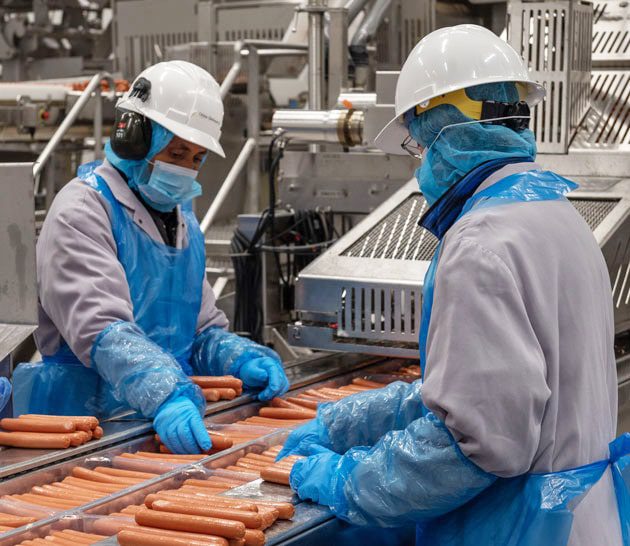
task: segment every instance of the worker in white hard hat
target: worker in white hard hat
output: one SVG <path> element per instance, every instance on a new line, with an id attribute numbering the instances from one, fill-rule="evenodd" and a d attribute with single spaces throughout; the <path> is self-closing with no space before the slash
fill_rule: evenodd
<path id="1" fill-rule="evenodd" d="M 630 541 L 630 434 L 616 440 L 617 380 L 613 343 L 614 323 L 609 273 L 592 231 L 564 195 L 578 185 L 535 164 L 537 142 L 527 126 L 531 108 L 544 97 L 544 88 L 532 81 L 521 58 L 509 45 L 483 27 L 464 25 L 436 30 L 417 44 L 402 68 L 396 88 L 396 115 L 375 143 L 390 153 L 410 153 L 423 161 L 415 174 L 429 206 L 420 223 L 441 241 L 424 281 L 419 354 L 424 382 L 394 383 L 376 392 L 362 393 L 319 407 L 316 420 L 290 434 L 280 458 L 292 453 L 309 455 L 294 464 L 289 481 L 299 496 L 330 506 L 336 515 L 353 524 L 393 527 L 416 523 L 418 546 L 619 546 Z"/>
<path id="2" fill-rule="evenodd" d="M 37 244 L 37 268 L 39 287 L 39 326 L 35 338 L 44 362 L 19 365 L 14 374 L 14 406 L 16 415 L 25 413 L 111 416 L 129 408 L 152 420 L 163 443 L 174 453 L 194 453 L 210 451 L 212 443 L 203 422 L 204 395 L 188 376 L 232 374 L 242 379 L 246 388 L 257 390 L 262 401 L 287 391 L 288 383 L 279 356 L 272 350 L 229 332 L 226 317 L 216 306 L 215 297 L 205 275 L 205 242 L 190 202 L 202 192 L 196 177 L 209 152 L 224 156 L 220 142 L 223 107 L 218 83 L 202 68 L 180 60 L 156 64 L 142 72 L 118 103 L 114 130 L 105 150 L 106 160 L 80 166 L 77 178 L 66 185 L 56 197 L 47 216 Z"/>

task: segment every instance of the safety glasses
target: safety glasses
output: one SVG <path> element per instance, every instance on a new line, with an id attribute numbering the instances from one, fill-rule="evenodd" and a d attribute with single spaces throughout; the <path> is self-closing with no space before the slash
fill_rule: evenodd
<path id="1" fill-rule="evenodd" d="M 401 144 L 401 148 L 406 152 L 412 157 L 418 160 L 422 160 L 422 148 L 419 146 L 417 144 L 409 134 Z"/>

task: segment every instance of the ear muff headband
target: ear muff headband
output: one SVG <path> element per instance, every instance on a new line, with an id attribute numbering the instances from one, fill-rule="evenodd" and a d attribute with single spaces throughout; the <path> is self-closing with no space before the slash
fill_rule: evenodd
<path id="1" fill-rule="evenodd" d="M 152 129 L 150 120 L 140 113 L 127 110 L 117 109 L 114 129 L 110 141 L 112 149 L 119 158 L 130 160 L 140 160 L 145 158 L 149 152 L 151 144 Z M 149 98 L 151 89 L 151 82 L 142 76 L 135 81 L 129 97 L 135 97 L 144 102 Z"/>
<path id="2" fill-rule="evenodd" d="M 447 104 L 455 107 L 464 115 L 474 120 L 489 120 L 489 123 L 503 125 L 516 130 L 522 130 L 528 127 L 530 118 L 530 109 L 527 103 L 522 99 L 526 94 L 526 87 L 518 82 L 516 86 L 521 100 L 515 103 L 491 101 L 477 101 L 469 98 L 465 89 L 458 90 L 438 96 L 415 106 L 414 112 L 417 117 L 441 105 Z"/>

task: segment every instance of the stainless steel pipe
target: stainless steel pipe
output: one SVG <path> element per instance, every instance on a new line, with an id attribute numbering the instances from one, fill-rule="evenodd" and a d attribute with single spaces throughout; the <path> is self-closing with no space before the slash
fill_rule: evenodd
<path id="1" fill-rule="evenodd" d="M 274 113 L 272 120 L 272 129 L 283 129 L 283 136 L 287 140 L 310 143 L 334 143 L 349 147 L 363 144 L 363 134 L 364 116 L 363 112 L 351 110 L 316 111 L 310 110 L 279 110 Z"/>

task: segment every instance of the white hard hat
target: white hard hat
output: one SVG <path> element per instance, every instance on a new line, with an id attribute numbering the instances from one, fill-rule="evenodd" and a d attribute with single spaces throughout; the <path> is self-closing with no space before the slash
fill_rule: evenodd
<path id="1" fill-rule="evenodd" d="M 486 28 L 477 25 L 465 24 L 436 30 L 425 37 L 415 46 L 402 67 L 397 82 L 395 97 L 395 116 L 380 132 L 374 142 L 377 147 L 388 153 L 402 155 L 406 153 L 401 147 L 402 142 L 409 134 L 402 122 L 402 115 L 416 106 L 444 94 L 482 84 L 506 82 L 522 83 L 526 91 L 523 99 L 532 107 L 543 99 L 546 93 L 543 87 L 531 79 L 525 62 L 510 45 Z"/>
<path id="2" fill-rule="evenodd" d="M 161 125 L 182 139 L 203 147 L 225 158 L 223 149 L 219 142 L 224 112 L 219 86 L 215 79 L 203 68 L 185 61 L 175 60 L 156 64 L 146 69 L 138 75 L 131 87 L 116 104 L 117 108 L 139 113 Z M 134 91 L 134 86 L 142 77 L 150 83 L 150 89 L 146 95 Z"/>

